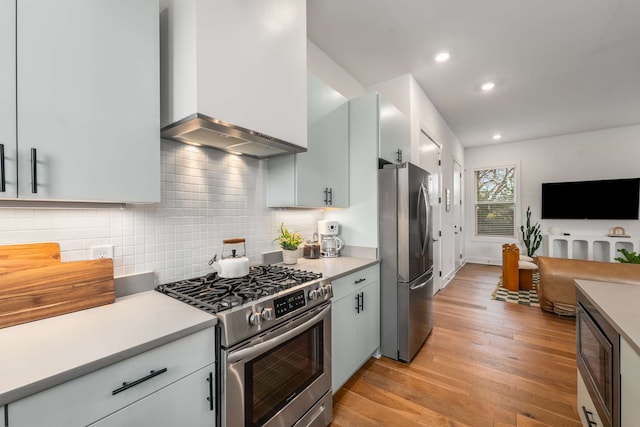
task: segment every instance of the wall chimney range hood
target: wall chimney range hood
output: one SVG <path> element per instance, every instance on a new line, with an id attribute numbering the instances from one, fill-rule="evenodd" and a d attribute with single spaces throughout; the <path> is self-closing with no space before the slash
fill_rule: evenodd
<path id="1" fill-rule="evenodd" d="M 307 100 L 306 3 L 298 0 L 251 0 L 247 1 L 227 0 L 160 0 L 160 122 L 161 138 L 193 145 L 197 145 L 260 159 L 307 151 Z"/>
<path id="2" fill-rule="evenodd" d="M 260 159 L 281 155 L 308 151 L 304 148 L 273 137 L 219 120 L 200 113 L 196 113 L 161 129 L 161 137 L 167 139 L 193 145 L 205 146 L 235 154 L 239 154 Z"/>

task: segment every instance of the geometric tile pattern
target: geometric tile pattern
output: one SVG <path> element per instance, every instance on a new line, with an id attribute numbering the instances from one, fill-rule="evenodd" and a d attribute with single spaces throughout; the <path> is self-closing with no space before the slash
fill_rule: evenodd
<path id="1" fill-rule="evenodd" d="M 502 276 L 500 279 L 496 288 L 492 293 L 491 298 L 495 300 L 536 307 L 540 307 L 539 300 L 537 293 L 537 289 L 540 279 L 539 273 L 535 272 L 533 274 L 533 288 L 529 290 L 510 291 L 502 286 Z"/>

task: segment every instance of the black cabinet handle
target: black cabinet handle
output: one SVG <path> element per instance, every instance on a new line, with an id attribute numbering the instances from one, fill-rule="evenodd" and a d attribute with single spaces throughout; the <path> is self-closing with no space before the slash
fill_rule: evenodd
<path id="1" fill-rule="evenodd" d="M 400 149 L 398 149 L 396 153 L 396 159 L 397 163 L 402 163 L 402 150 Z"/>
<path id="2" fill-rule="evenodd" d="M 329 200 L 328 204 L 331 205 L 332 205 L 332 188 L 329 188 L 328 191 Z"/>
<path id="3" fill-rule="evenodd" d="M 214 411 L 214 397 L 213 386 L 214 388 L 213 379 L 213 373 L 209 371 L 209 375 L 206 381 L 209 383 L 209 397 L 206 398 L 209 402 L 210 411 Z"/>
<path id="4" fill-rule="evenodd" d="M 365 278 L 361 278 L 356 280 L 355 279 L 355 284 L 358 284 L 363 282 L 367 279 Z"/>
<path id="5" fill-rule="evenodd" d="M 360 294 L 356 294 L 355 298 L 356 300 L 356 304 L 355 308 L 358 314 L 359 312 L 360 314 Z"/>
<path id="6" fill-rule="evenodd" d="M 360 292 L 360 311 L 364 311 L 364 293 L 362 292 Z"/>
<path id="7" fill-rule="evenodd" d="M 585 406 L 582 406 L 582 409 L 584 413 L 585 417 L 589 427 L 596 426 L 597 426 L 597 422 L 594 420 L 592 412 L 587 410 Z"/>
<path id="8" fill-rule="evenodd" d="M 37 152 L 36 148 L 31 148 L 31 167 L 32 189 L 32 193 L 37 193 Z"/>
<path id="9" fill-rule="evenodd" d="M 129 383 L 125 382 L 122 383 L 122 387 L 112 391 L 112 395 L 115 395 L 148 380 L 157 376 L 163 373 L 167 372 L 167 368 L 163 368 L 157 371 L 151 370 L 149 375 Z"/>
<path id="10" fill-rule="evenodd" d="M 6 191 L 5 170 L 5 153 L 4 144 L 0 144 L 0 192 L 4 192 Z"/>

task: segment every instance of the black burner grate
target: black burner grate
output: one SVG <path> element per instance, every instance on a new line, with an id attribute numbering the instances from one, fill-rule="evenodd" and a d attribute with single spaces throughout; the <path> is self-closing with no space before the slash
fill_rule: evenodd
<path id="1" fill-rule="evenodd" d="M 239 278 L 221 278 L 215 272 L 202 277 L 183 280 L 157 286 L 156 290 L 206 311 L 214 314 L 282 291 L 306 282 L 321 278 L 323 274 L 273 265 L 261 265 L 250 267 L 249 275 Z"/>

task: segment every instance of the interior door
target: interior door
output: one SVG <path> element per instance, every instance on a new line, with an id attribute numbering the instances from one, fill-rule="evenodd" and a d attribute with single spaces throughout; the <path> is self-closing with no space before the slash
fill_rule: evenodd
<path id="1" fill-rule="evenodd" d="M 432 223 L 433 231 L 432 235 L 434 278 L 433 288 L 434 294 L 442 288 L 442 278 L 440 274 L 442 270 L 441 220 L 441 203 L 442 199 L 441 194 L 441 168 L 440 164 L 441 148 L 424 130 L 421 130 L 419 144 L 419 165 L 428 172 L 430 173 L 429 182 L 429 190 L 431 198 L 432 216 Z"/>
<path id="2" fill-rule="evenodd" d="M 456 271 L 463 266 L 463 251 L 462 244 L 463 240 L 462 217 L 462 166 L 456 161 L 454 161 L 453 168 L 453 201 L 452 205 L 454 228 L 454 263 Z"/>

